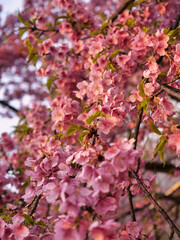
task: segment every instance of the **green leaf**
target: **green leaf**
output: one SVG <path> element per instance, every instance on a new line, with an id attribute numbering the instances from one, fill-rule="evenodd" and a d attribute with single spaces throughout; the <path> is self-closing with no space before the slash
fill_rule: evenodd
<path id="1" fill-rule="evenodd" d="M 106 22 L 102 24 L 100 28 L 101 31 L 108 27 L 110 25 L 108 24 L 110 23 Z"/>
<path id="2" fill-rule="evenodd" d="M 147 98 L 145 98 L 142 102 L 138 104 L 138 111 L 142 110 L 140 109 L 143 108 L 143 109 L 147 116 L 149 114 L 147 112 L 149 99 Z"/>
<path id="3" fill-rule="evenodd" d="M 104 53 L 106 49 L 105 48 L 100 52 L 96 54 L 96 55 L 93 59 L 93 63 L 96 63 L 98 58 L 102 55 L 100 54 L 104 55 L 102 54 L 106 54 Z"/>
<path id="4" fill-rule="evenodd" d="M 27 64 L 26 69 L 28 67 L 31 61 L 32 61 L 34 66 L 36 66 L 36 61 L 37 63 L 38 56 L 37 52 L 36 52 L 32 50 L 32 51 L 29 52 L 29 56 L 27 62 Z"/>
<path id="5" fill-rule="evenodd" d="M 36 220 L 35 224 L 43 228 L 47 229 L 48 227 L 46 223 L 45 223 L 41 220 L 37 221 Z"/>
<path id="6" fill-rule="evenodd" d="M 164 30 L 164 34 L 167 35 L 168 35 L 168 34 L 170 30 L 170 28 L 165 28 Z"/>
<path id="7" fill-rule="evenodd" d="M 99 31 L 95 30 L 91 32 L 91 37 L 92 37 L 97 34 L 99 33 L 97 32 Z"/>
<path id="8" fill-rule="evenodd" d="M 12 218 L 11 213 L 2 213 L 1 215 L 0 213 L 0 218 L 7 222 L 12 220 Z"/>
<path id="9" fill-rule="evenodd" d="M 112 60 L 117 54 L 121 52 L 121 50 L 114 50 L 112 54 L 110 55 L 109 60 L 112 61 Z"/>
<path id="10" fill-rule="evenodd" d="M 169 31 L 167 35 L 171 38 L 176 37 L 180 35 L 180 29 L 179 25 L 176 29 Z"/>
<path id="11" fill-rule="evenodd" d="M 102 12 L 101 11 L 99 15 L 101 20 L 102 21 L 104 21 L 102 22 L 106 21 L 106 15 Z"/>
<path id="12" fill-rule="evenodd" d="M 21 27 L 23 28 L 19 28 L 19 33 L 21 39 L 23 35 L 27 30 L 27 28 L 25 27 Z"/>
<path id="13" fill-rule="evenodd" d="M 87 131 L 83 131 L 83 132 L 79 134 L 78 139 L 82 146 L 83 142 L 84 137 L 89 133 Z"/>
<path id="14" fill-rule="evenodd" d="M 144 3 L 149 4 L 149 2 L 144 0 L 138 0 L 129 5 L 132 7 L 130 8 L 135 7 L 140 4 Z"/>
<path id="15" fill-rule="evenodd" d="M 139 84 L 139 89 L 138 87 L 139 91 L 139 95 L 142 97 L 145 97 L 146 96 L 144 91 L 144 87 L 143 89 L 145 79 L 143 79 Z"/>
<path id="16" fill-rule="evenodd" d="M 176 44 L 177 40 L 176 37 L 180 35 L 180 27 L 178 26 L 177 28 L 168 32 L 167 35 L 168 35 L 170 39 L 169 38 L 168 44 Z"/>
<path id="17" fill-rule="evenodd" d="M 26 224 L 34 226 L 32 225 L 34 225 L 34 221 L 30 215 L 26 214 L 21 214 L 21 216 L 23 216 Z"/>
<path id="18" fill-rule="evenodd" d="M 151 131 L 159 135 L 163 135 L 162 134 L 157 127 L 153 122 L 154 121 L 149 121 L 149 123 Z"/>
<path id="19" fill-rule="evenodd" d="M 19 22 L 23 23 L 25 26 L 25 22 L 21 14 L 19 13 L 21 12 L 18 12 L 18 16 Z"/>
<path id="20" fill-rule="evenodd" d="M 30 39 L 26 39 L 26 45 L 28 49 L 28 50 L 32 50 L 33 48 L 29 40 Z"/>
<path id="21" fill-rule="evenodd" d="M 132 27 L 136 25 L 136 19 L 134 18 L 130 19 L 128 19 L 125 24 L 129 27 Z"/>
<path id="22" fill-rule="evenodd" d="M 122 27 L 124 26 L 120 23 L 118 23 L 114 25 L 117 26 L 121 28 Z"/>
<path id="23" fill-rule="evenodd" d="M 50 91 L 51 85 L 56 78 L 54 77 L 49 77 L 46 84 L 47 89 Z"/>
<path id="24" fill-rule="evenodd" d="M 67 133 L 66 133 L 68 137 L 70 136 L 76 132 L 81 131 L 81 132 L 85 130 L 87 130 L 89 129 L 85 127 L 77 124 L 73 124 L 67 129 Z"/>
<path id="25" fill-rule="evenodd" d="M 143 32 L 147 33 L 150 29 L 151 28 L 147 27 L 144 26 L 142 30 Z"/>
<path id="26" fill-rule="evenodd" d="M 22 186 L 23 192 L 25 192 L 26 187 L 30 185 L 30 177 L 27 177 L 25 180 L 24 184 Z"/>
<path id="27" fill-rule="evenodd" d="M 96 119 L 96 118 L 100 117 L 105 116 L 104 112 L 100 111 L 96 111 L 96 112 L 91 115 L 91 116 L 86 119 L 86 123 L 88 124 L 92 124 L 90 123 Z"/>
<path id="28" fill-rule="evenodd" d="M 27 26 L 29 26 L 33 25 L 33 23 L 29 18 L 29 20 L 25 22 L 26 27 Z"/>
<path id="29" fill-rule="evenodd" d="M 16 126 L 15 127 L 14 133 L 17 133 L 20 139 L 21 141 L 25 135 L 27 135 L 32 132 L 32 128 L 29 128 L 27 124 L 27 121 L 23 121 L 25 122 L 21 124 Z"/>
<path id="30" fill-rule="evenodd" d="M 175 38 L 170 38 L 170 41 L 169 39 L 168 44 L 176 44 L 177 43 L 177 39 Z"/>
<path id="31" fill-rule="evenodd" d="M 107 70 L 112 70 L 114 73 L 115 69 L 112 63 L 109 61 L 107 66 Z"/>
<path id="32" fill-rule="evenodd" d="M 154 156 L 154 158 L 159 154 L 160 157 L 163 162 L 164 166 L 165 164 L 164 155 L 164 151 L 165 145 L 167 141 L 167 139 L 162 136 L 161 138 L 160 136 L 160 140 L 155 149 Z"/>

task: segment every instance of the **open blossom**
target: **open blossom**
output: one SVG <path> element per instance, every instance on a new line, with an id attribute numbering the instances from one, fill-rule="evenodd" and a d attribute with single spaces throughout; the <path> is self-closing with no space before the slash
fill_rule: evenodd
<path id="1" fill-rule="evenodd" d="M 143 72 L 143 76 L 146 78 L 151 78 L 153 79 L 153 83 L 154 81 L 158 76 L 160 72 L 158 64 L 156 62 L 155 58 L 149 58 L 147 62 L 148 69 L 147 69 Z"/>
<path id="2" fill-rule="evenodd" d="M 55 230 L 54 228 L 55 234 L 54 240 L 64 239 L 69 240 L 82 240 L 80 239 L 84 240 L 81 238 L 80 238 L 79 234 L 76 229 L 76 228 L 71 219 L 67 220 L 65 219 L 61 219 L 63 220 L 59 220 L 55 225 Z"/>
<path id="3" fill-rule="evenodd" d="M 100 199 L 95 207 L 97 214 L 101 215 L 105 215 L 109 213 L 107 212 L 112 212 L 116 210 L 117 208 L 117 202 L 115 198 L 111 197 L 107 197 L 107 198 Z"/>
<path id="4" fill-rule="evenodd" d="M 153 93 L 155 89 L 152 83 L 148 83 L 144 84 L 144 91 L 147 96 L 152 96 Z"/>
<path id="5" fill-rule="evenodd" d="M 102 118 L 99 120 L 97 126 L 98 124 L 98 130 L 99 134 L 101 132 L 105 134 L 108 134 L 110 131 L 115 125 L 117 121 L 115 117 L 105 117 L 107 118 Z"/>
<path id="6" fill-rule="evenodd" d="M 55 203 L 60 194 L 60 191 L 57 183 L 56 185 L 54 182 L 50 182 L 48 183 L 43 185 L 43 193 L 49 203 Z"/>
<path id="7" fill-rule="evenodd" d="M 166 7 L 168 5 L 161 2 L 157 5 L 157 10 L 161 15 L 162 17 L 165 13 L 166 11 Z"/>
<path id="8" fill-rule="evenodd" d="M 92 236 L 92 240 L 99 240 L 114 239 L 117 233 L 119 225 L 118 223 L 113 221 L 114 220 L 108 220 L 103 223 L 97 222 L 99 221 L 95 221 L 90 225 L 89 229 Z"/>
<path id="9" fill-rule="evenodd" d="M 176 131 L 176 132 L 170 135 L 168 141 L 168 145 L 171 146 L 171 147 L 176 149 L 176 152 L 179 158 L 180 158 L 180 131 Z"/>
<path id="10" fill-rule="evenodd" d="M 112 164 L 114 168 L 117 173 L 124 173 L 128 170 L 129 166 L 134 167 L 140 154 L 138 151 L 133 149 L 133 139 L 132 139 L 128 141 L 124 140 L 117 140 L 116 143 L 107 150 L 104 155 L 106 159 L 111 160 L 112 160 Z"/>
<path id="11" fill-rule="evenodd" d="M 161 31 L 157 30 L 156 34 L 156 38 L 153 44 L 155 48 L 155 49 L 160 56 L 164 56 L 166 53 L 165 49 L 168 47 L 168 43 L 167 43 L 169 39 L 169 37 L 168 36 L 164 34 L 164 29 L 161 29 Z"/>
<path id="12" fill-rule="evenodd" d="M 29 229 L 25 226 L 21 224 L 24 220 L 24 217 L 23 217 L 19 215 L 15 215 L 12 219 L 13 223 L 12 228 L 13 231 L 15 236 L 15 240 L 22 240 L 29 235 Z"/>
<path id="13" fill-rule="evenodd" d="M 0 217 L 0 237 L 1 239 L 4 233 L 5 227 L 5 223 Z"/>
<path id="14" fill-rule="evenodd" d="M 132 43 L 132 48 L 136 51 L 140 50 L 138 51 L 145 50 L 147 47 L 147 43 L 148 45 L 149 40 L 146 34 L 147 33 L 141 32 L 139 32 L 134 39 Z"/>
<path id="15" fill-rule="evenodd" d="M 139 237 L 142 227 L 138 226 L 138 223 L 136 222 L 131 222 L 129 221 L 126 226 L 126 229 L 127 233 L 135 239 Z"/>
<path id="16" fill-rule="evenodd" d="M 59 30 L 61 34 L 66 34 L 72 32 L 72 25 L 70 23 L 62 22 L 60 25 L 60 26 Z"/>
<path id="17" fill-rule="evenodd" d="M 175 51 L 174 61 L 179 62 L 180 62 L 180 44 L 179 42 L 176 46 L 176 53 Z"/>
<path id="18" fill-rule="evenodd" d="M 103 49 L 103 48 L 102 44 L 100 40 L 99 41 L 97 40 L 98 41 L 93 41 L 90 46 L 89 49 L 89 54 L 93 56 L 94 57 L 97 53 L 102 51 Z"/>
<path id="19" fill-rule="evenodd" d="M 161 196 L 166 195 L 164 187 L 168 187 L 164 181 L 155 182 L 154 171 L 172 172 L 168 179 L 179 175 L 179 170 L 176 164 L 177 158 L 170 162 L 174 171 L 164 171 L 161 162 L 149 163 L 153 155 L 161 159 L 163 151 L 165 161 L 176 154 L 180 158 L 180 137 L 178 103 L 174 99 L 174 94 L 178 100 L 180 59 L 179 27 L 172 31 L 178 23 L 180 0 L 153 1 L 93 0 L 24 0 L 24 8 L 18 17 L 12 14 L 0 23 L 0 56 L 1 94 L 0 107 L 4 107 L 0 115 L 11 116 L 11 112 L 16 113 L 20 120 L 12 134 L 2 133 L 0 141 L 0 239 L 5 240 L 115 240 L 156 239 L 166 239 L 171 230 L 162 215 L 162 211 L 171 200 L 176 208 L 177 203 L 174 199 L 164 198 L 160 203 L 159 211 L 154 211 L 153 206 L 156 200 L 149 205 L 150 193 Z M 20 25 L 21 40 L 14 31 Z M 130 216 L 133 208 L 139 210 L 134 213 L 136 221 Z M 167 214 L 173 219 L 174 209 Z M 12 107 L 18 99 L 18 109 Z M 143 185 L 148 191 L 142 191 Z M 159 144 L 154 140 L 159 137 Z M 153 209 L 153 219 L 150 213 Z M 16 22 L 19 17 L 20 23 Z M 161 135 L 157 136 L 153 132 Z"/>

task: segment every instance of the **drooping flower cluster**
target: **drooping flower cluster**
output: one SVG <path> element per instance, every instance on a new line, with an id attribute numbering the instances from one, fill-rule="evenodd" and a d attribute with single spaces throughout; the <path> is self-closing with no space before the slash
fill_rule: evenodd
<path id="1" fill-rule="evenodd" d="M 64 239 L 68 240 L 153 239 L 158 236 L 165 240 L 168 227 L 164 228 L 167 223 L 154 208 L 145 195 L 149 197 L 151 192 L 157 197 L 178 203 L 177 197 L 164 196 L 164 184 L 155 185 L 155 178 L 150 170 L 166 171 L 163 165 L 170 156 L 169 165 L 177 177 L 179 173 L 178 164 L 172 165 L 180 156 L 179 115 L 175 101 L 179 101 L 179 66 L 180 52 L 178 19 L 179 0 L 162 2 L 154 1 L 100 1 L 92 0 L 87 3 L 77 0 L 25 0 L 24 9 L 19 15 L 20 23 L 9 21 L 13 26 L 18 26 L 23 40 L 15 40 L 14 51 L 11 61 L 7 58 L 0 69 L 1 73 L 14 66 L 11 72 L 23 77 L 19 88 L 13 89 L 13 95 L 4 83 L 6 100 L 1 103 L 13 110 L 8 101 L 18 98 L 22 100 L 25 94 L 33 95 L 33 100 L 17 110 L 20 120 L 12 138 L 8 133 L 1 134 L 1 159 L 0 190 L 4 210 L 0 212 L 0 239 L 27 240 Z M 0 49 L 2 55 L 9 49 L 12 42 L 10 35 Z M 27 61 L 29 71 L 23 70 L 19 63 Z M 154 169 L 148 164 L 154 160 L 158 167 Z M 46 87 L 41 87 L 41 81 L 46 83 Z M 22 91 L 24 84 L 27 91 Z M 152 133 L 158 137 L 151 138 Z"/>

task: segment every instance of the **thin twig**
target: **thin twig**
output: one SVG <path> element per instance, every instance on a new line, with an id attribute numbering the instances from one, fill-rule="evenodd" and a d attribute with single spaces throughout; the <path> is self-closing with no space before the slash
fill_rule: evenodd
<path id="1" fill-rule="evenodd" d="M 142 190 L 152 202 L 154 205 L 154 206 L 164 218 L 170 226 L 172 230 L 173 229 L 178 236 L 179 238 L 180 236 L 180 231 L 174 223 L 169 216 L 165 211 L 158 203 L 153 197 L 151 194 L 146 188 L 143 183 L 140 179 L 136 172 L 132 169 L 130 169 L 130 171 Z"/>
<path id="2" fill-rule="evenodd" d="M 170 236 L 169 235 L 169 240 L 172 240 L 174 236 L 174 230 L 172 230 Z"/>
<path id="3" fill-rule="evenodd" d="M 130 184 L 127 189 L 128 193 L 129 203 L 130 206 L 131 218 L 134 223 L 136 220 L 135 212 L 133 204 L 132 197 L 133 197 L 131 192 L 130 189 Z"/>
<path id="4" fill-rule="evenodd" d="M 111 20 L 113 22 L 117 19 L 118 15 L 122 13 L 131 3 L 135 1 L 136 0 L 125 0 L 123 3 L 117 10 L 109 19 L 109 22 Z"/>
<path id="5" fill-rule="evenodd" d="M 35 212 L 38 205 L 39 201 L 41 197 L 41 193 L 40 195 L 38 195 L 34 203 L 33 207 L 30 212 L 29 215 L 32 216 L 34 212 Z"/>
<path id="6" fill-rule="evenodd" d="M 178 100 L 180 101 L 180 90 L 171 86 L 162 84 L 161 86 L 160 84 L 161 88 L 162 89 L 166 92 L 171 96 L 172 96 Z"/>
<path id="7" fill-rule="evenodd" d="M 142 120 L 143 112 L 143 108 L 141 108 L 140 112 L 136 126 L 135 131 L 135 138 L 134 136 L 135 140 L 134 144 L 134 148 L 135 150 L 137 148 L 137 144 L 139 132 L 140 126 Z M 141 160 L 139 156 L 138 161 L 138 163 L 136 173 L 138 173 L 140 168 Z"/>
<path id="8" fill-rule="evenodd" d="M 134 145 L 134 149 L 138 148 L 137 147 L 137 144 L 139 132 L 140 126 L 142 120 L 143 112 L 143 108 L 141 108 L 138 118 L 138 119 L 135 130 L 135 137 L 134 135 L 135 140 Z"/>
<path id="9" fill-rule="evenodd" d="M 124 213 L 115 219 L 116 222 L 117 220 L 117 222 L 121 220 L 131 214 L 131 211 L 128 211 Z M 134 211 L 135 213 L 138 212 L 145 210 L 150 204 L 151 203 L 149 203 L 145 205 L 141 208 L 134 208 Z"/>
<path id="10" fill-rule="evenodd" d="M 156 193 L 155 195 L 157 199 L 161 199 L 175 202 L 176 204 L 180 204 L 180 200 L 179 196 L 177 197 L 170 195 L 165 195 L 162 193 Z"/>
<path id="11" fill-rule="evenodd" d="M 180 14 L 178 14 L 178 15 L 173 26 L 169 29 L 171 30 L 175 30 L 179 25 L 180 18 Z"/>
<path id="12" fill-rule="evenodd" d="M 133 196 L 130 189 L 131 186 L 130 183 L 128 187 L 127 187 L 129 202 L 131 214 L 131 217 L 132 221 L 136 221 L 135 211 L 134 209 L 133 202 L 132 198 Z M 140 112 L 136 126 L 135 131 L 135 136 L 134 149 L 136 149 L 137 145 L 137 141 L 139 133 L 140 125 L 142 120 L 143 112 L 143 108 L 141 108 Z M 138 173 L 138 172 L 140 168 L 140 156 L 138 159 L 138 164 L 136 172 Z"/>
<path id="13" fill-rule="evenodd" d="M 2 100 L 0 100 L 0 104 L 1 104 L 7 107 L 13 111 L 17 113 L 19 110 L 12 106 L 7 103 L 9 102 Z"/>
<path id="14" fill-rule="evenodd" d="M 148 170 L 156 172 L 165 172 L 171 174 L 172 174 L 172 172 L 176 170 L 179 171 L 180 171 L 180 167 L 177 167 L 172 164 L 167 163 L 164 165 L 163 163 L 153 162 L 147 162 L 145 165 L 145 169 Z"/>

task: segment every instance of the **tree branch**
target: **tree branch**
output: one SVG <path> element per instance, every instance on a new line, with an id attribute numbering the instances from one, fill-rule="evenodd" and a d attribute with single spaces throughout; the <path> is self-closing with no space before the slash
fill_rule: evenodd
<path id="1" fill-rule="evenodd" d="M 139 133 L 140 125 L 142 120 L 143 112 L 143 108 L 141 108 L 138 120 L 136 125 L 135 132 L 135 137 L 134 135 L 135 140 L 134 145 L 134 149 L 138 148 L 137 147 L 137 142 Z"/>
<path id="2" fill-rule="evenodd" d="M 174 236 L 174 230 L 171 230 L 171 233 L 169 237 L 169 240 L 172 240 Z"/>
<path id="3" fill-rule="evenodd" d="M 148 170 L 156 172 L 162 172 L 169 173 L 169 174 L 173 172 L 175 170 L 176 170 L 180 171 L 180 167 L 176 167 L 172 164 L 168 164 L 168 163 L 164 165 L 163 163 L 153 162 L 152 163 L 148 162 L 145 165 L 145 169 Z"/>
<path id="4" fill-rule="evenodd" d="M 133 204 L 132 197 L 133 197 L 131 192 L 130 189 L 130 184 L 127 189 L 128 193 L 129 203 L 130 206 L 131 218 L 134 223 L 136 220 L 135 212 Z"/>
<path id="5" fill-rule="evenodd" d="M 156 193 L 155 195 L 157 199 L 161 199 L 168 200 L 175 202 L 176 204 L 180 204 L 180 200 L 179 196 L 177 197 L 173 197 L 175 196 L 169 195 L 167 196 L 162 193 Z"/>
<path id="6" fill-rule="evenodd" d="M 38 205 L 39 201 L 41 197 L 41 193 L 40 196 L 39 194 L 35 200 L 33 207 L 30 212 L 29 215 L 32 216 L 34 212 L 35 212 Z"/>
<path id="7" fill-rule="evenodd" d="M 123 4 L 119 7 L 115 13 L 109 18 L 109 22 L 111 20 L 113 22 L 117 19 L 118 15 L 122 13 L 131 3 L 135 1 L 136 0 L 124 0 Z"/>
<path id="8" fill-rule="evenodd" d="M 2 100 L 0 100 L 0 104 L 1 104 L 7 107 L 13 111 L 17 113 L 19 110 L 12 106 L 7 103 L 9 102 Z"/>
<path id="9" fill-rule="evenodd" d="M 162 89 L 166 92 L 171 96 L 172 96 L 178 100 L 180 101 L 180 90 L 171 86 L 163 84 L 160 84 L 161 88 Z"/>
<path id="10" fill-rule="evenodd" d="M 133 202 L 132 198 L 133 196 L 130 189 L 131 185 L 129 183 L 129 186 L 127 188 L 128 195 L 130 208 L 131 213 L 131 217 L 132 221 L 136 221 L 135 211 L 134 209 Z M 143 112 L 143 108 L 141 108 L 140 112 L 136 126 L 135 131 L 135 136 L 134 148 L 135 150 L 137 146 L 137 142 L 139 133 L 140 125 L 142 120 Z M 138 173 L 138 172 L 140 168 L 140 158 L 138 158 L 138 164 L 136 172 Z"/>
<path id="11" fill-rule="evenodd" d="M 146 188 L 143 183 L 140 179 L 136 172 L 132 169 L 130 169 L 130 171 L 142 190 L 147 196 L 150 199 L 154 206 L 164 218 L 170 226 L 172 230 L 173 229 L 178 236 L 179 238 L 180 236 L 180 231 L 168 215 L 165 211 L 158 203 L 153 197 L 151 194 Z"/>
<path id="12" fill-rule="evenodd" d="M 140 126 L 142 120 L 143 112 L 143 108 L 141 108 L 138 120 L 136 125 L 135 132 L 135 138 L 134 136 L 135 140 L 134 145 L 134 149 L 138 148 L 137 147 L 137 144 L 139 132 Z M 138 164 L 136 172 L 137 174 L 139 172 L 141 161 L 139 157 L 138 160 Z"/>
<path id="13" fill-rule="evenodd" d="M 180 18 L 180 14 L 178 14 L 178 15 L 173 26 L 169 29 L 171 30 L 175 30 L 179 25 Z"/>

